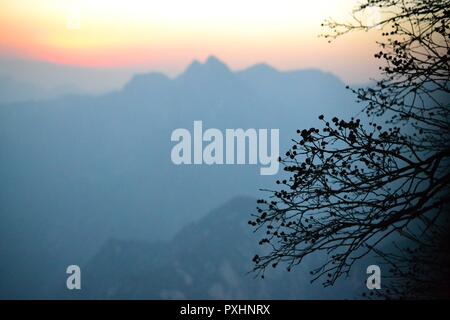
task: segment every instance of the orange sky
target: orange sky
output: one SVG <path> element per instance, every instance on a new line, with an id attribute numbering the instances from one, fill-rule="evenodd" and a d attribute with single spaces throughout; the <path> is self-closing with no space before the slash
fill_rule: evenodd
<path id="1" fill-rule="evenodd" d="M 129 0 L 125 1 L 103 0 L 42 0 L 38 1 L 20 0 L 0 0 L 0 54 L 79 66 L 117 68 L 127 67 L 157 70 L 173 75 L 178 73 L 193 59 L 203 60 L 207 56 L 213 54 L 222 59 L 234 69 L 239 69 L 258 62 L 265 62 L 281 69 L 292 69 L 314 67 L 333 72 L 345 80 L 351 82 L 363 81 L 376 72 L 376 61 L 371 58 L 376 50 L 374 35 L 364 33 L 347 36 L 331 44 L 317 35 L 324 31 L 319 26 L 324 19 L 331 16 L 337 19 L 346 20 L 357 0 L 244 0 L 219 1 L 215 0 Z"/>

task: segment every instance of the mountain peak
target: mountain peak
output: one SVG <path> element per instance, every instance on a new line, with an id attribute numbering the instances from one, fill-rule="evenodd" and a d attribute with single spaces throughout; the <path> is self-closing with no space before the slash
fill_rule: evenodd
<path id="1" fill-rule="evenodd" d="M 208 57 L 204 65 L 206 66 L 215 67 L 219 67 L 228 69 L 228 67 L 221 61 L 216 57 L 212 55 Z"/>
<path id="2" fill-rule="evenodd" d="M 279 75 L 280 73 L 278 70 L 271 66 L 265 63 L 260 63 L 249 67 L 243 70 L 238 72 L 239 75 L 247 76 L 252 75 L 256 77 L 272 77 L 275 75 Z"/>
<path id="3" fill-rule="evenodd" d="M 170 79 L 165 75 L 161 73 L 153 72 L 148 73 L 138 74 L 133 76 L 131 80 L 127 83 L 126 83 L 124 87 L 124 91 L 133 92 L 137 92 L 141 91 L 144 92 L 150 90 L 160 90 L 164 87 L 170 83 Z"/>
<path id="4" fill-rule="evenodd" d="M 221 75 L 230 74 L 231 72 L 227 65 L 214 56 L 209 56 L 204 63 L 199 62 L 198 60 L 194 60 L 188 67 L 184 73 L 180 75 L 180 78 L 191 77 L 191 76 L 195 77 L 204 76 L 211 76 L 209 75 L 216 76 Z"/>

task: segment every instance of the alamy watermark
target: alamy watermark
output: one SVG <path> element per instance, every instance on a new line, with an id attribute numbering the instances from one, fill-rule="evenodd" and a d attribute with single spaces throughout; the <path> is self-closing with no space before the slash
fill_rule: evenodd
<path id="1" fill-rule="evenodd" d="M 66 281 L 66 285 L 67 289 L 72 290 L 80 290 L 81 288 L 81 270 L 79 266 L 77 265 L 71 265 L 67 267 L 66 272 L 69 275 Z"/>
<path id="2" fill-rule="evenodd" d="M 366 272 L 369 276 L 367 279 L 366 283 L 366 287 L 370 290 L 377 289 L 381 289 L 381 268 L 377 265 L 369 265 L 367 268 Z"/>
<path id="3" fill-rule="evenodd" d="M 190 165 L 190 164 L 199 165 L 203 164 L 210 165 L 236 164 L 241 165 L 249 164 L 261 166 L 260 171 L 260 175 L 273 175 L 277 173 L 279 168 L 279 129 L 226 129 L 224 134 L 221 130 L 214 128 L 210 128 L 204 131 L 202 121 L 194 121 L 193 130 L 193 135 L 188 129 L 182 128 L 176 129 L 171 133 L 171 142 L 179 142 L 172 147 L 171 155 L 171 159 L 174 164 L 179 165 L 183 164 Z"/>

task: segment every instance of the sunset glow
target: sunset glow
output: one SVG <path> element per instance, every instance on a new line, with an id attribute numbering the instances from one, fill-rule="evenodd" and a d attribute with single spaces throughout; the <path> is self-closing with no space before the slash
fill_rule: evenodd
<path id="1" fill-rule="evenodd" d="M 242 68 L 251 64 L 264 61 L 282 69 L 319 67 L 342 75 L 346 70 L 349 80 L 364 79 L 372 69 L 369 58 L 375 49 L 373 37 L 362 34 L 346 37 L 331 45 L 317 35 L 323 32 L 319 24 L 328 17 L 346 20 L 357 0 L 334 1 L 320 0 L 313 1 L 295 0 L 258 0 L 237 1 L 194 0 L 190 1 L 174 0 L 159 1 L 137 0 L 120 1 L 58 0 L 29 1 L 25 0 L 0 0 L 0 55 L 19 57 L 87 67 L 141 67 L 160 70 L 172 74 L 177 73 L 193 59 L 202 59 L 211 54 L 218 56 L 234 68 Z"/>

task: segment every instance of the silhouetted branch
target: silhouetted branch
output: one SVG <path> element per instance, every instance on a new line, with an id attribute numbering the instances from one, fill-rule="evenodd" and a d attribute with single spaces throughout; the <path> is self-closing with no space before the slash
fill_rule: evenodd
<path id="1" fill-rule="evenodd" d="M 269 265 L 275 267 L 281 262 L 286 263 L 289 270 L 310 255 L 319 252 L 325 252 L 329 258 L 326 263 L 311 272 L 314 280 L 326 275 L 325 285 L 332 285 L 340 276 L 348 274 L 355 262 L 370 253 L 393 260 L 393 256 L 380 249 L 380 243 L 398 236 L 420 244 L 422 237 L 435 227 L 449 202 L 450 127 L 449 68 L 450 9 L 448 1 L 368 0 L 355 10 L 355 23 L 345 24 L 329 21 L 325 24 L 333 31 L 328 37 L 334 38 L 350 31 L 366 30 L 378 25 L 385 41 L 380 44 L 381 51 L 375 54 L 376 58 L 384 60 L 381 79 L 373 87 L 352 89 L 360 102 L 364 104 L 365 118 L 345 120 L 335 117 L 328 121 L 321 115 L 322 129 L 314 128 L 299 130 L 291 148 L 280 160 L 289 178 L 277 182 L 279 189 L 267 190 L 270 198 L 258 200 L 258 212 L 249 223 L 258 229 L 265 228 L 267 237 L 261 240 L 261 244 L 270 244 L 271 251 L 267 256 L 254 256 L 255 272 L 263 273 Z M 383 9 L 382 20 L 372 26 L 364 25 L 356 14 L 370 7 Z"/>

